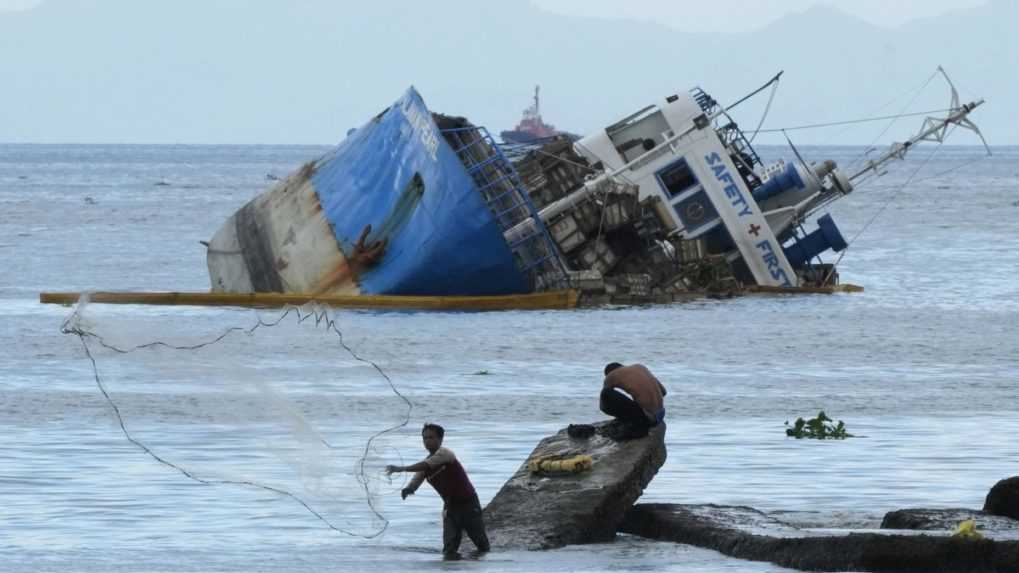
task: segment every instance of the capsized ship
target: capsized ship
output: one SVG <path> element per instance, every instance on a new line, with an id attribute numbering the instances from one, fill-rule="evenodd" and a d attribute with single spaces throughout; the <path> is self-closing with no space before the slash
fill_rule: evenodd
<path id="1" fill-rule="evenodd" d="M 953 86 L 951 111 L 944 118 L 928 118 L 920 132 L 853 174 L 844 174 L 832 160 L 808 166 L 802 159 L 765 166 L 725 108 L 700 88 L 666 97 L 576 141 L 564 135 L 525 149 L 504 150 L 485 129 L 462 118 L 431 113 L 413 88 L 322 157 L 308 163 L 255 198 L 227 220 L 209 243 L 207 258 L 213 292 L 275 292 L 313 294 L 496 295 L 579 288 L 589 302 L 639 302 L 671 300 L 690 292 L 737 290 L 746 286 L 787 287 L 838 283 L 838 272 L 819 256 L 846 248 L 846 242 L 829 214 L 818 218 L 812 231 L 801 230 L 812 214 L 853 191 L 853 181 L 904 155 L 916 142 L 943 139 L 949 124 L 977 129 L 966 117 L 981 101 L 960 106 Z"/>

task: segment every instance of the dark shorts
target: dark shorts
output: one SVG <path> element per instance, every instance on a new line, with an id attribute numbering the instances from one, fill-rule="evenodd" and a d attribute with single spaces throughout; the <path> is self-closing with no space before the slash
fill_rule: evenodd
<path id="1" fill-rule="evenodd" d="M 462 540 L 462 535 L 465 531 L 479 551 L 486 552 L 490 550 L 490 544 L 485 530 L 480 503 L 476 495 L 471 500 L 456 504 L 448 504 L 443 511 L 443 554 L 449 556 L 457 554 Z"/>
<path id="2" fill-rule="evenodd" d="M 600 393 L 600 409 L 605 413 L 640 430 L 646 430 L 659 424 L 664 417 L 664 409 L 657 414 L 654 420 L 650 419 L 643 409 L 624 392 L 615 389 L 607 388 Z"/>

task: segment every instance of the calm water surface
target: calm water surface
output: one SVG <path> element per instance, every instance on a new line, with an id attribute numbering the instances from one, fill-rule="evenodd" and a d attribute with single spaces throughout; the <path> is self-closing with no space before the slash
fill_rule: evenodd
<path id="1" fill-rule="evenodd" d="M 944 147 L 902 188 L 934 148 L 929 148 L 834 206 L 831 211 L 847 239 L 860 234 L 841 263 L 842 280 L 867 287 L 861 295 L 754 297 L 643 308 L 491 313 L 341 312 L 332 315 L 347 347 L 381 367 L 405 401 L 373 367 L 352 357 L 325 325 L 287 315 L 276 327 L 233 333 L 219 343 L 191 351 L 152 349 L 121 355 L 91 344 L 100 375 L 133 435 L 161 456 L 205 480 L 249 481 L 294 492 L 340 532 L 291 499 L 252 487 L 198 484 L 146 455 L 124 438 L 78 338 L 59 332 L 71 309 L 38 304 L 40 290 L 207 290 L 203 246 L 224 220 L 267 185 L 266 174 L 284 175 L 324 148 L 257 146 L 0 146 L 0 254 L 7 268 L 0 282 L 0 431 L 0 571 L 152 572 L 321 570 L 588 571 L 776 571 L 771 565 L 725 558 L 711 551 L 623 536 L 615 543 L 545 552 L 494 553 L 478 561 L 439 562 L 441 501 L 430 489 L 401 502 L 401 479 L 386 480 L 383 464 L 416 461 L 422 453 L 417 429 L 427 420 L 447 427 L 446 444 L 462 458 L 485 504 L 542 437 L 569 423 L 596 420 L 601 366 L 608 361 L 643 362 L 668 386 L 668 460 L 646 492 L 643 501 L 750 505 L 808 526 L 875 527 L 885 511 L 909 506 L 980 507 L 991 484 L 1019 472 L 1019 285 L 1019 148 L 1001 148 L 982 161 L 976 148 Z M 122 347 L 160 340 L 187 346 L 213 339 L 226 329 L 279 319 L 277 311 L 87 305 L 82 323 Z M 824 409 L 859 437 L 839 443 L 786 440 L 783 423 Z M 807 158 L 850 164 L 861 148 L 805 148 Z M 363 476 L 380 519 L 368 507 L 359 464 L 369 436 L 406 423 L 375 441 L 365 460 Z M 783 149 L 764 149 L 769 157 L 788 155 Z"/>

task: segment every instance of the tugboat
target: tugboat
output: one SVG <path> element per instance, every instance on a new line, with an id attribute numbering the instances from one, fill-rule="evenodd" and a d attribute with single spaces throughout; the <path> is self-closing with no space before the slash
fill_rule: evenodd
<path id="1" fill-rule="evenodd" d="M 528 144 L 543 139 L 553 137 L 559 134 L 553 125 L 545 124 L 540 113 L 540 101 L 539 96 L 540 86 L 536 85 L 534 91 L 533 104 L 525 109 L 518 125 L 512 130 L 501 131 L 500 136 L 504 143 Z"/>
<path id="2" fill-rule="evenodd" d="M 836 268 L 819 260 L 822 252 L 843 250 L 848 245 L 829 214 L 818 218 L 813 232 L 802 229 L 812 214 L 852 192 L 854 183 L 904 155 L 921 141 L 942 141 L 950 125 L 979 131 L 967 117 L 983 100 L 962 105 L 953 85 L 950 109 L 944 117 L 927 119 L 918 134 L 848 175 L 830 160 L 809 166 L 793 148 L 796 160 L 765 166 L 725 107 L 700 88 L 667 96 L 579 140 L 556 133 L 540 119 L 538 93 L 518 129 L 542 140 L 528 150 L 507 154 L 485 129 L 462 118 L 431 113 L 414 87 L 329 152 L 281 180 L 234 214 L 209 241 L 207 259 L 213 292 L 274 292 L 308 294 L 473 295 L 521 294 L 569 288 L 579 290 L 587 303 L 668 301 L 703 292 L 734 292 L 749 287 L 771 289 L 837 284 Z"/>

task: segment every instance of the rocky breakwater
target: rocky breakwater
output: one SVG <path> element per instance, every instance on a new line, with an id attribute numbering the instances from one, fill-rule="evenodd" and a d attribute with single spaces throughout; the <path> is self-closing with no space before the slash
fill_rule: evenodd
<path id="1" fill-rule="evenodd" d="M 974 530 L 982 536 L 995 539 L 1006 539 L 1019 540 L 1019 475 L 1001 480 L 992 487 L 987 496 L 982 510 L 966 508 L 910 508 L 893 511 L 886 514 L 881 524 L 881 529 L 917 530 L 928 531 L 950 531 L 963 521 L 972 520 L 974 524 Z M 1015 566 L 1015 570 L 1019 570 L 1019 561 Z"/>
<path id="2" fill-rule="evenodd" d="M 801 529 L 750 507 L 709 505 L 637 504 L 627 514 L 620 531 L 660 540 L 666 540 L 713 549 L 733 557 L 770 562 L 787 567 L 805 570 L 841 571 L 969 572 L 985 571 L 1019 572 L 1019 521 L 1009 516 L 1019 514 L 1019 498 L 1016 494 L 1019 478 L 1009 478 L 998 483 L 988 495 L 983 511 L 972 509 L 904 509 L 886 513 L 880 529 L 858 530 Z"/>
<path id="3" fill-rule="evenodd" d="M 489 536 L 495 549 L 550 549 L 572 544 L 612 541 L 626 512 L 630 509 L 667 458 L 664 441 L 665 425 L 661 423 L 645 437 L 633 439 L 615 439 L 617 427 L 610 421 L 589 426 L 572 426 L 542 440 L 518 470 L 500 490 L 483 511 Z M 547 470 L 537 467 L 543 461 L 567 460 L 562 467 L 546 464 Z M 572 460 L 579 460 L 579 467 L 574 468 Z"/>
<path id="4" fill-rule="evenodd" d="M 666 540 L 713 549 L 733 557 L 774 563 L 785 567 L 812 571 L 936 572 L 1019 572 L 1019 541 L 998 541 L 984 538 L 956 537 L 949 531 L 939 535 L 890 533 L 877 530 L 843 531 L 821 530 L 803 530 L 749 507 L 706 505 L 638 504 L 629 511 L 619 531 L 659 540 Z"/>

